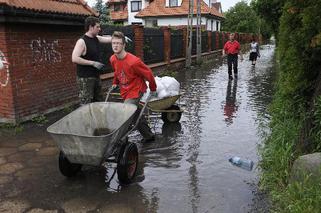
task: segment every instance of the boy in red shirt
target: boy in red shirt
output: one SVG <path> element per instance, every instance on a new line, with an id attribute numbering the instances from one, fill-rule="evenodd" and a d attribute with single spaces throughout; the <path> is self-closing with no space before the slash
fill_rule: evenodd
<path id="1" fill-rule="evenodd" d="M 131 103 L 136 105 L 140 107 L 139 102 L 142 96 L 146 92 L 147 86 L 145 80 L 149 81 L 149 87 L 151 91 L 151 95 L 156 96 L 156 88 L 157 88 L 154 76 L 150 68 L 145 65 L 140 59 L 132 54 L 125 51 L 125 35 L 121 32 L 115 31 L 112 36 L 112 47 L 114 54 L 110 58 L 110 62 L 112 67 L 114 71 L 113 88 L 115 88 L 119 84 L 121 97 L 124 99 L 124 103 Z M 138 125 L 138 129 L 143 137 L 143 142 L 146 142 L 155 140 L 155 136 L 151 131 L 145 118 L 142 116 Z M 136 115 L 136 120 L 138 116 L 141 109 L 138 108 Z"/>
<path id="2" fill-rule="evenodd" d="M 230 35 L 230 40 L 226 42 L 222 51 L 222 57 L 224 57 L 226 53 L 227 54 L 228 70 L 229 80 L 231 80 L 233 79 L 232 74 L 232 66 L 233 64 L 234 76 L 236 78 L 237 78 L 238 72 L 237 65 L 238 67 L 238 54 L 240 54 L 240 59 L 243 60 L 243 56 L 242 56 L 239 42 L 234 39 L 234 35 L 232 32 Z"/>

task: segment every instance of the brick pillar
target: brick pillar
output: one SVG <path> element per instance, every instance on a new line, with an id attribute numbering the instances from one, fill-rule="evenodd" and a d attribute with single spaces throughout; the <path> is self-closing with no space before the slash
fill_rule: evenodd
<path id="1" fill-rule="evenodd" d="M 135 55 L 143 60 L 144 60 L 144 53 L 143 49 L 144 45 L 144 29 L 142 25 L 133 25 L 134 36 L 135 48 Z"/>
<path id="2" fill-rule="evenodd" d="M 223 33 L 222 31 L 222 49 L 224 47 L 225 41 L 225 36 L 226 36 L 224 31 Z"/>
<path id="3" fill-rule="evenodd" d="M 219 35 L 220 35 L 218 31 L 214 32 L 216 33 L 216 49 L 219 49 L 220 48 L 219 43 Z"/>
<path id="4" fill-rule="evenodd" d="M 211 52 L 212 50 L 212 32 L 211 31 L 207 31 L 207 52 Z"/>
<path id="5" fill-rule="evenodd" d="M 171 56 L 171 31 L 169 27 L 162 27 L 162 28 L 164 35 L 164 61 L 168 64 L 170 64 Z"/>
<path id="6" fill-rule="evenodd" d="M 183 39 L 183 56 L 186 57 L 186 49 L 188 40 L 187 39 L 187 29 L 185 26 L 183 29 L 182 27 Z"/>

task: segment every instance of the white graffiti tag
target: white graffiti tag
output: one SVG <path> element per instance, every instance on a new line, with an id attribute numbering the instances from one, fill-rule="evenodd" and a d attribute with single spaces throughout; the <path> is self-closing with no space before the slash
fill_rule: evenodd
<path id="1" fill-rule="evenodd" d="M 54 63 L 61 62 L 61 54 L 57 49 L 59 42 L 58 40 L 55 40 L 51 42 L 47 42 L 46 40 L 38 38 L 39 39 L 33 40 L 32 39 L 30 46 L 32 50 L 32 59 L 34 63 L 40 63 L 45 62 Z"/>
<path id="2" fill-rule="evenodd" d="M 0 86 L 2 87 L 6 87 L 9 81 L 9 64 L 3 53 L 2 53 L 0 49 Z"/>

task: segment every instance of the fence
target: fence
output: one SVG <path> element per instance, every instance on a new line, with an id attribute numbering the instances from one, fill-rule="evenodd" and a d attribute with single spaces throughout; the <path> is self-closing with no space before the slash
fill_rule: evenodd
<path id="1" fill-rule="evenodd" d="M 111 35 L 115 31 L 121 31 L 134 42 L 129 42 L 126 46 L 126 51 L 130 52 L 141 58 L 147 64 L 157 63 L 162 62 L 170 64 L 172 59 L 185 58 L 187 36 L 187 32 L 186 28 L 174 29 L 168 27 L 154 28 L 145 28 L 141 25 L 123 26 L 118 26 L 102 25 L 102 33 Z M 213 51 L 222 49 L 224 44 L 229 38 L 229 32 L 218 32 L 202 31 L 201 38 L 202 36 L 202 53 L 209 53 Z M 258 35 L 241 33 L 236 33 L 236 39 L 241 43 L 249 43 L 252 38 L 258 39 Z M 107 61 L 112 54 L 111 44 L 102 45 L 102 53 L 101 55 L 102 59 Z M 193 30 L 192 47 L 192 54 L 196 55 L 196 32 Z"/>

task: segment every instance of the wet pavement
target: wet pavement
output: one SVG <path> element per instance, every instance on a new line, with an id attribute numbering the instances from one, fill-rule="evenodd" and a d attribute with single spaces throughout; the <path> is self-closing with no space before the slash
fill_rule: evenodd
<path id="1" fill-rule="evenodd" d="M 180 72 L 177 77 L 181 84 L 182 96 L 180 100 L 180 106 L 185 110 L 179 123 L 173 124 L 164 124 L 157 115 L 151 117 L 151 124 L 157 135 L 155 142 L 147 144 L 138 143 L 140 154 L 140 163 L 136 182 L 128 186 L 120 186 L 116 176 L 111 182 L 110 188 L 105 183 L 105 172 L 104 168 L 84 167 L 81 173 L 74 178 L 68 179 L 61 175 L 58 168 L 58 151 L 52 139 L 46 131 L 46 127 L 53 122 L 54 118 L 50 120 L 45 126 L 33 125 L 25 125 L 22 130 L 15 133 L 11 130 L 0 129 L 0 212 L 80 212 L 147 213 L 158 212 L 162 213 L 181 212 L 187 213 L 236 212 L 257 212 L 257 202 L 261 202 L 257 197 L 258 167 L 250 172 L 231 165 L 228 161 L 229 157 L 237 156 L 253 160 L 256 166 L 258 161 L 257 146 L 261 143 L 260 128 L 268 119 L 267 106 L 271 101 L 274 77 L 273 68 L 274 46 L 266 45 L 261 51 L 261 56 L 255 68 L 251 66 L 250 62 L 246 60 L 239 63 L 239 78 L 229 81 L 227 77 L 227 65 L 218 58 L 202 67 Z M 131 141 L 140 141 L 140 136 L 134 133 L 130 137 Z M 110 178 L 115 165 L 110 164 L 107 174 Z"/>

